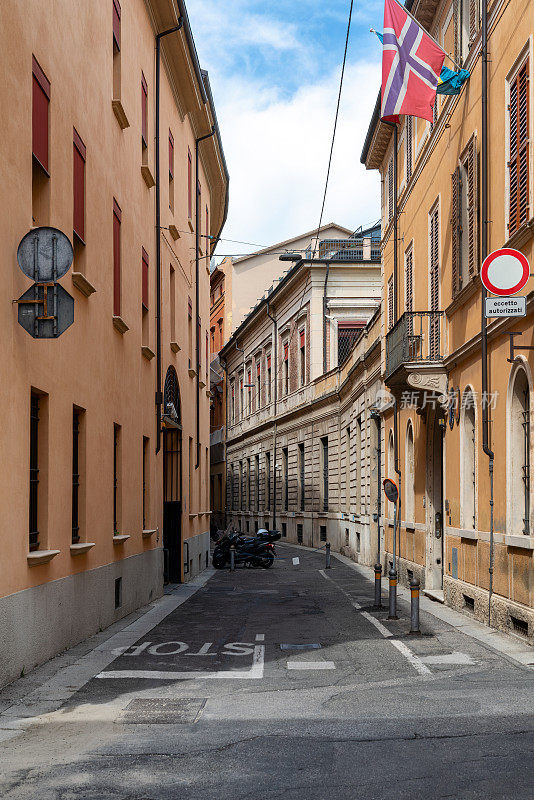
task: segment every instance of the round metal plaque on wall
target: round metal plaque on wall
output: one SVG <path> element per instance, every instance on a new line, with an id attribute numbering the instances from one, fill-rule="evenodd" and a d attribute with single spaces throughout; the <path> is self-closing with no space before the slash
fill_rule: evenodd
<path id="1" fill-rule="evenodd" d="M 25 275 L 37 283 L 55 282 L 67 273 L 73 261 L 73 249 L 70 241 L 66 235 L 58 229 L 51 227 L 38 227 L 28 232 L 20 241 L 17 251 L 17 260 L 20 268 Z"/>

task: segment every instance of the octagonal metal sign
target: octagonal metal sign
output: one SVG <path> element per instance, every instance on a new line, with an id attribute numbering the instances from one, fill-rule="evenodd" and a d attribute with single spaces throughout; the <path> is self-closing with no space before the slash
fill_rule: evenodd
<path id="1" fill-rule="evenodd" d="M 74 299 L 61 285 L 57 284 L 34 284 L 18 299 L 18 323 L 34 338 L 56 338 L 72 325 L 74 320 Z"/>
<path id="2" fill-rule="evenodd" d="M 17 260 L 20 268 L 26 276 L 37 283 L 44 283 L 56 281 L 67 273 L 73 261 L 73 250 L 71 242 L 63 232 L 53 227 L 39 227 L 29 231 L 20 241 L 17 251 Z"/>

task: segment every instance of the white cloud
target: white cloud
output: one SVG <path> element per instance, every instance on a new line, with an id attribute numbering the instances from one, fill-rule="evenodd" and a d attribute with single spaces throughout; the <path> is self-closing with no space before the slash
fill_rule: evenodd
<path id="1" fill-rule="evenodd" d="M 217 80 L 216 103 L 230 175 L 230 197 L 229 216 L 222 237 L 267 245 L 313 228 L 319 220 L 336 104 L 339 76 L 337 72 L 315 84 L 304 86 L 288 99 L 281 99 L 275 89 L 265 89 L 257 84 L 233 78 Z M 352 229 L 380 217 L 378 173 L 366 171 L 360 163 L 360 155 L 379 87 L 379 66 L 359 61 L 346 68 L 333 160 L 323 222 L 335 221 Z M 218 248 L 220 253 L 231 253 L 240 248 L 221 242 Z"/>

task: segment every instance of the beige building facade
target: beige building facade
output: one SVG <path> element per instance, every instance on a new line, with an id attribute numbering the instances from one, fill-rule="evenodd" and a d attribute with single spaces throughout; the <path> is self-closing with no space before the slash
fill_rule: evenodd
<path id="1" fill-rule="evenodd" d="M 531 467 L 534 455 L 533 335 L 534 299 L 532 279 L 521 292 L 526 298 L 526 316 L 519 318 L 491 318 L 487 319 L 488 385 L 484 393 L 481 327 L 482 289 L 479 275 L 483 256 L 483 232 L 487 234 L 487 253 L 503 247 L 518 250 L 533 264 L 533 139 L 532 90 L 534 4 L 491 2 L 488 6 L 487 154 L 488 211 L 482 205 L 483 154 L 481 4 L 456 2 L 407 2 L 412 13 L 472 75 L 459 96 L 438 97 L 433 124 L 406 116 L 398 126 L 398 201 L 397 274 L 394 269 L 393 129 L 380 121 L 377 103 L 361 159 L 369 169 L 379 169 L 383 188 L 383 373 L 386 386 L 397 403 L 384 411 L 386 473 L 401 486 L 400 528 L 397 540 L 401 581 L 417 576 L 430 595 L 493 625 L 534 640 L 534 492 Z M 391 565 L 393 548 L 393 509 L 386 507 L 386 563 Z M 484 448 L 485 415 L 489 440 Z"/>
<path id="2" fill-rule="evenodd" d="M 371 419 L 370 409 L 380 388 L 380 263 L 377 242 L 381 231 L 377 226 L 345 240 L 342 245 L 320 241 L 317 249 L 325 258 L 298 261 L 237 329 L 221 353 L 227 367 L 227 455 L 226 459 L 227 521 L 246 533 L 253 533 L 261 527 L 278 528 L 286 540 L 321 548 L 328 539 L 333 547 L 369 564 L 376 560 L 380 541 L 377 516 L 372 514 L 377 502 L 380 467 L 380 420 Z"/>
<path id="3" fill-rule="evenodd" d="M 3 479 L 0 491 L 0 538 L 3 552 L 0 588 L 0 683 L 6 682 L 162 594 L 164 580 L 187 580 L 206 567 L 209 547 L 209 397 L 209 260 L 225 219 L 228 178 L 207 74 L 200 69 L 184 4 L 167 0 L 112 0 L 100 3 L 7 0 L 0 8 L 3 74 L 1 93 L 6 114 L 2 140 L 3 165 L 0 269 L 5 285 L 0 326 L 5 349 L 0 368 L 0 401 L 5 421 L 0 434 Z M 34 338 L 17 322 L 17 300 L 32 284 L 16 264 L 20 239 L 40 225 L 58 229 L 73 244 L 74 262 L 59 284 L 74 298 L 74 323 L 58 338 Z M 156 34 L 174 28 L 173 33 L 161 38 L 161 67 L 159 91 L 160 241 L 156 235 Z M 195 141 L 214 130 L 202 144 Z"/>

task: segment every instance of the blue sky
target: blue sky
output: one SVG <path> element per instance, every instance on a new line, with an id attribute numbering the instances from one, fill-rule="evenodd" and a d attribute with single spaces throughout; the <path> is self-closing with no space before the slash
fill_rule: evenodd
<path id="1" fill-rule="evenodd" d="M 332 130 L 350 1 L 332 0 L 327 4 L 313 0 L 275 0 L 268 4 L 250 0 L 188 0 L 187 7 L 201 63 L 209 72 L 231 180 L 229 218 L 222 237 L 267 245 L 313 228 L 318 222 Z M 336 143 L 324 221 L 334 220 L 352 229 L 380 217 L 378 172 L 367 172 L 358 161 L 379 86 L 381 50 L 369 27 L 381 28 L 383 0 L 372 0 L 363 8 L 355 3 Z M 218 253 L 248 252 L 250 248 L 220 242 Z"/>

